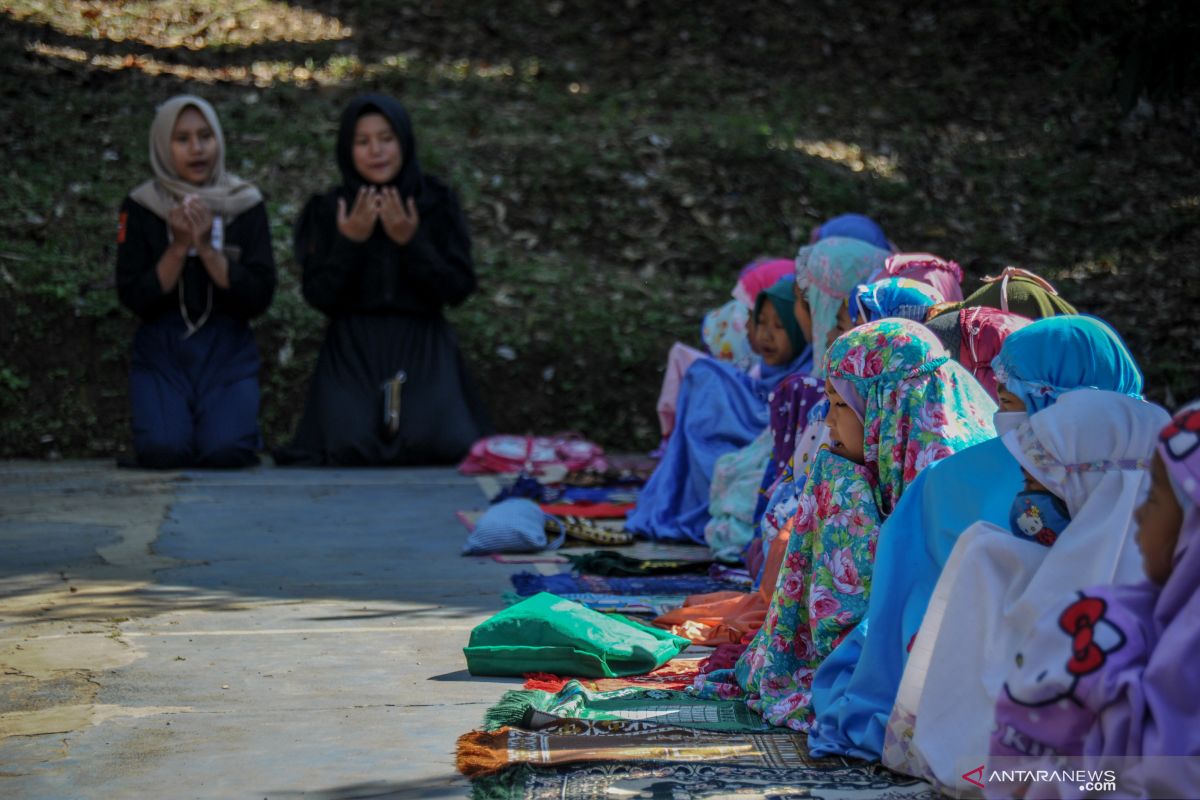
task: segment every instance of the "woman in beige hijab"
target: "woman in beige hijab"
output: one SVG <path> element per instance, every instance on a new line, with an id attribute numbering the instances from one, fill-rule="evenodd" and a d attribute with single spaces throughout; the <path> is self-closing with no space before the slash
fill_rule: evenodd
<path id="1" fill-rule="evenodd" d="M 214 109 L 201 98 L 181 94 L 160 105 L 150 129 L 150 163 L 154 177 L 134 189 L 121 205 L 118 228 L 117 283 L 120 301 L 142 319 L 133 341 L 130 387 L 134 451 L 139 465 L 156 468 L 237 467 L 258 463 L 259 358 L 248 320 L 267 310 L 276 284 L 269 225 L 262 195 L 254 185 L 226 172 L 224 137 Z"/>

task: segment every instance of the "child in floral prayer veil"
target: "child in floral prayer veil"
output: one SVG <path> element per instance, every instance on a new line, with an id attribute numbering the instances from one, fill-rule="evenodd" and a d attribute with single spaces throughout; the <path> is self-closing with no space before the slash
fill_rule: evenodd
<path id="1" fill-rule="evenodd" d="M 764 624 L 732 671 L 713 672 L 696 687 L 705 696 L 747 696 L 747 704 L 772 724 L 806 731 L 812 722 L 811 679 L 818 664 L 861 619 L 871 587 L 871 575 L 879 527 L 917 474 L 929 465 L 994 434 L 990 421 L 996 406 L 972 377 L 946 354 L 938 340 L 919 323 L 894 317 L 860 326 L 839 338 L 826 355 L 824 371 L 831 408 L 826 423 L 830 431 L 830 447 L 818 453 L 800 497 L 796 520 Z"/>

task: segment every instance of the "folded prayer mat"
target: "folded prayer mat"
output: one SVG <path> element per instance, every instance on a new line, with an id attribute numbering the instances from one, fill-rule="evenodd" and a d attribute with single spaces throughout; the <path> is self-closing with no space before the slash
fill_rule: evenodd
<path id="1" fill-rule="evenodd" d="M 730 584 L 716 580 L 706 575 L 656 575 L 633 577 L 607 577 L 596 575 L 576 575 L 568 573 L 545 575 L 529 572 L 522 572 L 511 575 L 512 584 L 520 596 L 529 596 L 541 591 L 560 595 L 569 594 L 661 595 L 685 595 L 704 594 L 737 588 Z"/>
<path id="2" fill-rule="evenodd" d="M 703 762 L 747 765 L 776 769 L 802 769 L 814 763 L 808 753 L 805 735 L 789 731 L 777 733 L 717 733 L 629 720 L 592 720 L 567 718 L 556 719 L 537 732 L 504 727 L 492 732 L 476 731 L 460 736 L 457 745 L 457 768 L 469 779 L 492 774 L 518 764 L 552 766 L 592 761 Z"/>
<path id="3" fill-rule="evenodd" d="M 544 513 L 556 516 L 573 516 L 592 519 L 623 519 L 635 507 L 635 503 L 546 503 L 538 505 Z"/>
<path id="4" fill-rule="evenodd" d="M 612 577 L 625 576 L 629 577 L 673 574 L 706 573 L 713 561 L 708 558 L 698 560 L 678 559 L 643 559 L 631 557 L 611 550 L 601 550 L 588 553 L 564 555 L 572 562 L 572 570 L 582 574 Z"/>
<path id="5" fill-rule="evenodd" d="M 616 614 L 606 615 L 574 602 L 543 592 L 507 608 L 475 627 L 464 652 L 470 674 L 478 675 L 521 676 L 528 672 L 545 671 L 589 677 L 611 677 L 645 674 L 667 662 L 690 644 L 687 640 Z"/>
<path id="6" fill-rule="evenodd" d="M 734 764 L 697 762 L 681 763 L 653 763 L 633 761 L 603 761 L 552 768 L 521 765 L 472 781 L 471 800 L 596 800 L 600 798 L 670 798 L 674 800 L 776 800 L 780 798 L 820 797 L 824 800 L 857 800 L 885 797 L 895 800 L 942 800 L 943 796 L 927 783 L 888 771 L 877 764 L 849 763 L 844 759 L 816 759 L 809 768 L 784 770 Z"/>
<path id="7" fill-rule="evenodd" d="M 524 689 L 535 689 L 555 693 L 560 691 L 572 681 L 577 681 L 589 690 L 603 692 L 632 687 L 683 690 L 691 686 L 700 673 L 699 668 L 704 658 L 678 657 L 648 674 L 609 678 L 589 678 L 581 676 L 563 676 L 540 672 L 525 673 Z"/>
<path id="8" fill-rule="evenodd" d="M 533 730 L 545 727 L 559 718 L 571 718 L 595 720 L 634 720 L 712 731 L 786 732 L 767 723 L 740 700 L 702 700 L 681 691 L 639 687 L 629 687 L 608 691 L 591 691 L 578 681 L 571 681 L 556 693 L 533 690 L 513 690 L 505 693 L 497 704 L 485 713 L 484 730 L 493 731 L 504 726 Z"/>

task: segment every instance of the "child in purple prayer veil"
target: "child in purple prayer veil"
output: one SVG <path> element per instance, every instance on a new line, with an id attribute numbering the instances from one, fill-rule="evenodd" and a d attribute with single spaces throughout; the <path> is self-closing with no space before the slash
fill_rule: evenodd
<path id="1" fill-rule="evenodd" d="M 997 703 L 989 770 L 1052 769 L 1056 766 L 1114 772 L 1119 790 L 1103 796 L 1162 797 L 1195 797 L 1200 783 L 1200 623 L 1200 550 L 1195 543 L 1200 533 L 1200 403 L 1194 403 L 1179 412 L 1161 434 L 1152 465 L 1150 494 L 1136 512 L 1137 534 L 1147 580 L 1134 585 L 1094 587 L 1075 593 L 1047 615 L 1022 644 Z M 1074 782 L 1053 785 L 1035 784 L 1027 788 L 1039 796 L 1076 796 L 1081 787 Z M 988 784 L 988 795 L 1010 796 L 1022 786 Z"/>

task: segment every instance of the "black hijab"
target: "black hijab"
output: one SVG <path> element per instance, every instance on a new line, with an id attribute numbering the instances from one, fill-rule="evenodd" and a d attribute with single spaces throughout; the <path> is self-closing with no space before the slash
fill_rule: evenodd
<path id="1" fill-rule="evenodd" d="M 402 167 L 389 184 L 396 187 L 403 199 L 415 198 L 419 209 L 425 210 L 432 199 L 419 165 L 411 121 L 405 107 L 395 100 L 383 94 L 364 94 L 353 99 L 343 112 L 338 134 L 336 148 L 337 161 L 343 180 L 340 194 L 347 199 L 351 199 L 366 182 L 354 167 L 352 150 L 357 123 L 362 116 L 369 113 L 379 113 L 388 121 L 399 141 L 401 148 Z"/>

